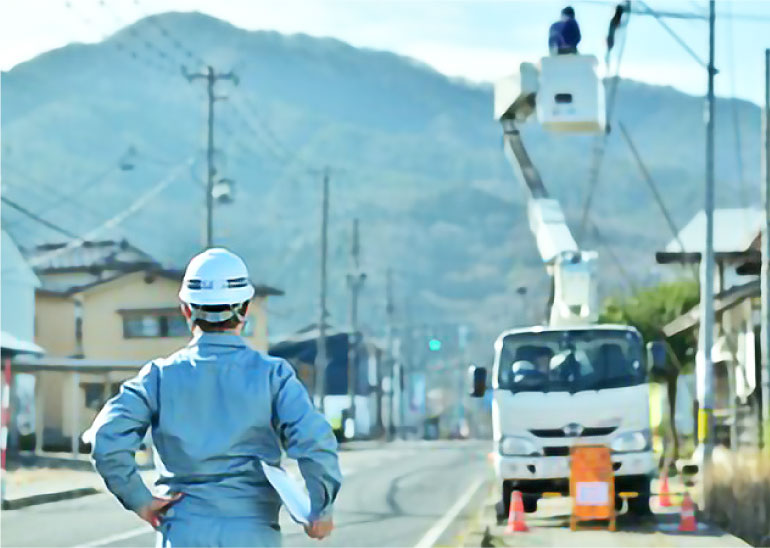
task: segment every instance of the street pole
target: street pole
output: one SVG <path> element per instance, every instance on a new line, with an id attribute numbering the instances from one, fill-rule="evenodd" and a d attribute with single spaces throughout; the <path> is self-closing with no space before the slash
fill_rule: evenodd
<path id="1" fill-rule="evenodd" d="M 761 275 L 761 350 L 763 367 L 761 372 L 762 382 L 762 421 L 760 439 L 766 451 L 770 451 L 770 439 L 765 439 L 770 433 L 770 293 L 770 49 L 765 49 L 765 90 L 764 121 L 764 145 L 762 149 L 764 156 L 762 164 L 764 175 L 763 197 L 764 213 L 765 217 L 761 239 L 762 250 Z"/>
<path id="2" fill-rule="evenodd" d="M 213 218 L 214 200 L 213 195 L 216 170 L 214 163 L 214 103 L 222 98 L 215 97 L 215 85 L 218 80 L 231 80 L 237 85 L 237 77 L 231 72 L 217 74 L 212 66 L 208 66 L 205 73 L 188 74 L 183 66 L 183 75 L 190 81 L 201 79 L 205 79 L 207 84 L 208 116 L 207 139 L 207 175 L 205 205 L 206 209 L 206 229 L 204 239 L 205 247 L 210 248 L 214 246 L 213 227 Z"/>
<path id="3" fill-rule="evenodd" d="M 394 310 L 392 283 L 392 270 L 389 268 L 386 275 L 386 307 L 387 329 L 386 355 L 389 367 L 387 369 L 390 380 L 390 392 L 388 400 L 389 407 L 388 420 L 389 418 L 388 431 L 388 438 L 393 439 L 395 435 L 395 410 L 394 406 L 395 396 L 395 385 L 396 381 L 395 370 L 394 341 Z"/>
<path id="4" fill-rule="evenodd" d="M 702 445 L 699 466 L 702 476 L 701 488 L 705 490 L 706 478 L 710 473 L 709 469 L 713 448 L 714 429 L 713 418 L 713 365 L 711 353 L 713 348 L 714 328 L 714 260 L 713 237 L 714 188 L 714 84 L 715 68 L 714 64 L 715 48 L 715 0 L 709 0 L 709 48 L 706 135 L 706 172 L 705 205 L 706 230 L 704 251 L 701 258 L 700 271 L 700 330 L 697 369 L 697 392 L 699 405 L 698 414 L 698 440 Z M 702 496 L 702 501 L 707 504 L 706 497 Z"/>
<path id="5" fill-rule="evenodd" d="M 328 228 L 329 186 L 329 169 L 325 168 L 323 176 L 322 205 L 320 245 L 320 285 L 318 327 L 318 335 L 316 362 L 315 389 L 317 400 L 316 404 L 319 411 L 323 413 L 326 387 L 325 378 L 325 373 L 328 361 L 327 357 L 326 336 L 326 300 L 327 278 L 327 254 L 328 244 L 327 240 Z"/>
<path id="6" fill-rule="evenodd" d="M 350 401 L 350 416 L 355 422 L 356 412 L 355 396 L 358 378 L 358 355 L 359 339 L 358 316 L 358 300 L 359 294 L 367 275 L 361 271 L 360 262 L 359 223 L 358 219 L 354 219 L 352 228 L 351 249 L 351 269 L 347 276 L 347 282 L 350 290 L 349 319 L 352 333 L 351 334 L 348 362 L 348 389 Z"/>

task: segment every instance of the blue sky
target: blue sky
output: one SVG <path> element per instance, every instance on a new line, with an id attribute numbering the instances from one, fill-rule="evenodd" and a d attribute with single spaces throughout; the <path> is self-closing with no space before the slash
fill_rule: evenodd
<path id="1" fill-rule="evenodd" d="M 564 3 L 547 0 L 528 1 L 368 0 L 104 0 L 4 0 L 0 5 L 0 68 L 5 70 L 42 52 L 73 42 L 95 42 L 147 14 L 169 11 L 201 11 L 248 29 L 271 29 L 286 33 L 301 32 L 318 36 L 333 36 L 357 46 L 388 50 L 419 59 L 446 74 L 476 81 L 491 81 L 514 70 L 519 62 L 535 60 L 546 53 L 546 31 Z M 735 96 L 761 103 L 764 96 L 764 49 L 770 47 L 770 0 L 719 0 L 717 31 L 717 94 L 724 96 Z M 657 84 L 670 85 L 697 96 L 706 92 L 706 73 L 651 16 L 631 15 L 626 47 L 619 71 L 622 76 Z M 598 0 L 573 0 L 584 37 L 580 51 L 604 57 L 606 28 L 615 3 Z M 702 20 L 668 20 L 668 24 L 705 60 L 707 52 L 707 23 Z M 706 14 L 707 4 L 705 0 L 648 1 L 654 9 Z"/>

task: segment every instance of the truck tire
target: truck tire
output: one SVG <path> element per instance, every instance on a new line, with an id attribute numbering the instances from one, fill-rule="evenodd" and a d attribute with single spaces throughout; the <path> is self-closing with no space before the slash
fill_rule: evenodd
<path id="1" fill-rule="evenodd" d="M 511 498 L 512 488 L 509 483 L 504 481 L 502 484 L 501 498 L 495 505 L 497 521 L 500 524 L 505 523 L 508 517 L 509 511 L 509 507 Z"/>
<path id="2" fill-rule="evenodd" d="M 533 493 L 523 493 L 522 496 L 523 505 L 525 513 L 535 513 L 537 510 L 537 505 L 540 495 Z"/>
<path id="3" fill-rule="evenodd" d="M 628 499 L 628 515 L 640 518 L 650 516 L 652 513 L 650 507 L 650 479 L 646 477 L 639 477 L 628 483 L 622 490 L 634 491 L 638 493 L 637 497 Z M 620 510 L 622 503 L 621 497 L 616 497 L 616 509 Z"/>

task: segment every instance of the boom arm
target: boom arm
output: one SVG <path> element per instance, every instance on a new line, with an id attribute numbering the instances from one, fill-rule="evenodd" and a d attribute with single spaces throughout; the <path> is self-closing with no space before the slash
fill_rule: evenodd
<path id="1" fill-rule="evenodd" d="M 559 202 L 550 197 L 537 170 L 528 155 L 515 121 L 515 112 L 510 112 L 501 119 L 504 132 L 504 147 L 506 155 L 520 176 L 528 195 L 528 214 L 529 226 L 536 239 L 537 246 L 551 280 L 550 316 L 549 324 L 556 327 L 592 324 L 598 320 L 598 309 L 594 275 L 597 253 L 592 251 L 580 251 L 567 225 L 565 217 Z"/>

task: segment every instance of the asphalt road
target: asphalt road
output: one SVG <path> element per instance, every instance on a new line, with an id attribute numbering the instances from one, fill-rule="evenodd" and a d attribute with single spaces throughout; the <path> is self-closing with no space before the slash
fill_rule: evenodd
<path id="1" fill-rule="evenodd" d="M 489 442 L 439 442 L 401 442 L 341 452 L 341 460 L 345 481 L 335 508 L 336 529 L 330 538 L 320 543 L 308 539 L 300 528 L 282 515 L 284 546 L 429 546 L 435 543 L 448 545 L 464 525 L 464 520 L 483 500 L 485 492 L 480 483 L 489 476 L 486 458 Z M 2 512 L 1 546 L 154 546 L 154 533 L 134 515 L 125 511 L 106 493 L 77 499 Z"/>

